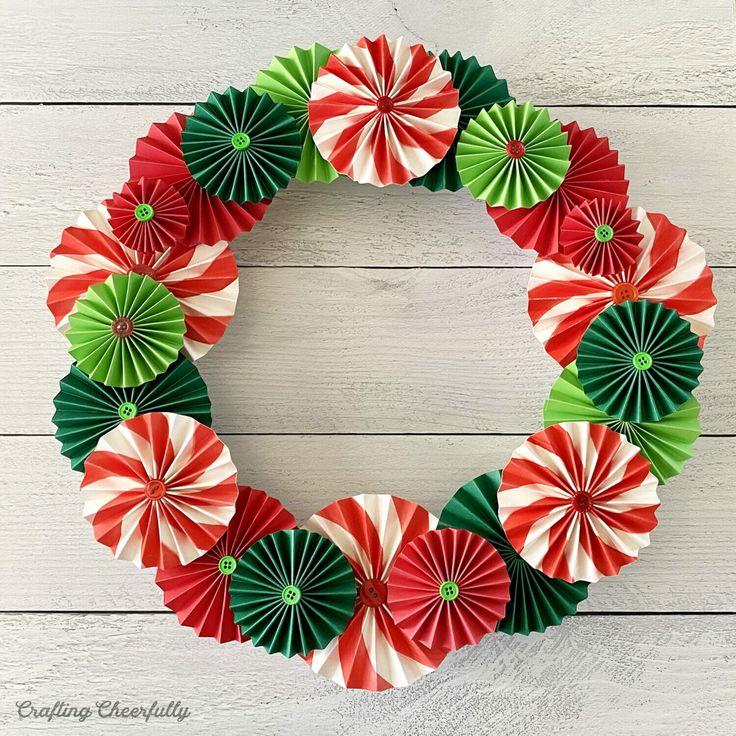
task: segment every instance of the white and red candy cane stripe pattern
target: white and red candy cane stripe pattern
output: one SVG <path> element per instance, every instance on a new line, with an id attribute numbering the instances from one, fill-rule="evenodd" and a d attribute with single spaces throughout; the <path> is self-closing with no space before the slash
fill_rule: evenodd
<path id="1" fill-rule="evenodd" d="M 48 291 L 47 304 L 60 331 L 65 332 L 69 326 L 68 317 L 74 311 L 77 301 L 91 285 L 103 282 L 111 274 L 126 274 L 132 271 L 150 276 L 166 286 L 178 300 L 184 312 L 186 328 L 183 352 L 190 360 L 198 360 L 222 337 L 235 312 L 239 286 L 237 266 L 234 255 L 227 242 L 222 241 L 212 246 L 200 245 L 193 248 L 178 246 L 161 253 L 141 253 L 123 245 L 112 233 L 106 208 L 83 212 L 76 226 L 66 228 L 62 233 L 61 242 L 51 253 L 51 268 L 47 277 Z"/>
<path id="2" fill-rule="evenodd" d="M 582 581 L 594 582 L 605 576 L 617 575 L 622 566 L 636 560 L 640 549 L 650 544 L 649 533 L 657 524 L 655 513 L 659 505 L 656 479 L 650 471 L 650 462 L 623 436 L 602 425 L 583 422 L 570 422 L 552 426 L 533 435 L 515 451 L 502 473 L 502 482 L 498 492 L 499 517 L 510 542 L 527 562 L 547 575 L 571 582 Z"/>
<path id="3" fill-rule="evenodd" d="M 643 236 L 640 253 L 635 263 L 616 276 L 591 276 L 575 266 L 569 258 L 559 254 L 548 258 L 538 258 L 532 267 L 528 287 L 528 311 L 535 334 L 548 353 L 564 367 L 575 360 L 579 343 L 591 322 L 610 305 L 633 299 L 643 299 L 661 303 L 677 312 L 690 323 L 692 331 L 701 337 L 700 345 L 713 328 L 716 299 L 712 287 L 713 273 L 706 263 L 704 250 L 689 238 L 685 230 L 674 225 L 663 214 L 649 213 L 637 207 L 632 214 L 639 223 L 638 232 Z"/>
<path id="4" fill-rule="evenodd" d="M 344 687 L 377 691 L 408 685 L 436 668 L 446 656 L 446 651 L 429 649 L 413 641 L 396 626 L 386 602 L 386 584 L 397 555 L 406 544 L 419 535 L 436 528 L 439 521 L 419 505 L 398 497 L 387 495 L 361 495 L 334 502 L 310 518 L 303 527 L 319 533 L 333 541 L 348 559 L 356 576 L 359 592 L 355 612 L 343 633 L 332 641 L 325 649 L 312 652 L 305 658 L 313 670 Z"/>
<path id="5" fill-rule="evenodd" d="M 101 438 L 95 451 L 87 458 L 81 489 L 84 502 L 84 515 L 92 524 L 96 540 L 109 547 L 116 558 L 131 561 L 139 567 L 167 568 L 188 563 L 206 553 L 224 533 L 235 511 L 238 494 L 237 473 L 228 449 L 211 429 L 189 417 L 170 413 L 157 412 L 140 415 L 124 422 Z"/>
<path id="6" fill-rule="evenodd" d="M 359 182 L 381 186 L 404 183 L 427 172 L 444 157 L 455 138 L 460 114 L 458 90 L 453 86 L 450 73 L 443 69 L 438 58 L 430 55 L 422 45 L 410 45 L 405 39 L 388 40 L 383 34 L 374 41 L 362 37 L 355 45 L 347 45 L 331 56 L 313 84 L 308 109 L 310 129 L 319 152 L 340 172 Z"/>

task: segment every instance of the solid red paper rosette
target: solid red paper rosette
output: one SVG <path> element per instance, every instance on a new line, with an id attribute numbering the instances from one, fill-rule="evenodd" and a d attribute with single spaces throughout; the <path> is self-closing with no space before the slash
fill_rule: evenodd
<path id="1" fill-rule="evenodd" d="M 354 45 L 347 44 L 339 51 L 331 55 L 312 86 L 308 109 L 310 129 L 319 152 L 338 171 L 359 182 L 381 186 L 406 183 L 411 179 L 425 174 L 446 155 L 456 136 L 460 116 L 459 93 L 452 83 L 450 72 L 444 70 L 439 59 L 431 55 L 419 44 L 410 45 L 404 38 L 390 40 L 382 35 L 373 41 L 363 37 Z"/>
<path id="2" fill-rule="evenodd" d="M 564 367 L 575 360 L 578 344 L 591 322 L 607 307 L 626 301 L 643 299 L 661 303 L 677 312 L 690 323 L 693 332 L 703 338 L 713 329 L 716 300 L 712 287 L 713 273 L 706 263 L 704 250 L 689 238 L 685 230 L 672 224 L 665 215 L 646 212 L 639 207 L 632 212 L 643 240 L 635 263 L 620 273 L 610 276 L 591 276 L 580 269 L 567 257 L 560 255 L 537 259 L 532 268 L 528 285 L 528 310 L 534 333 L 549 354 Z"/>
<path id="3" fill-rule="evenodd" d="M 638 447 L 604 425 L 584 422 L 570 422 L 551 426 L 533 435 L 515 451 L 502 473 L 502 481 L 498 493 L 499 517 L 509 541 L 526 561 L 549 576 L 573 582 L 580 580 L 594 582 L 605 576 L 616 575 L 622 566 L 636 560 L 640 549 L 650 544 L 649 534 L 657 524 L 655 513 L 658 507 L 657 480 L 650 471 L 650 462 L 641 455 Z"/>
<path id="4" fill-rule="evenodd" d="M 136 180 L 145 177 L 160 180 L 175 187 L 186 203 L 189 216 L 189 225 L 181 245 L 192 246 L 202 244 L 213 245 L 221 241 L 231 241 L 241 233 L 250 231 L 256 222 L 262 219 L 270 200 L 240 204 L 211 195 L 195 181 L 185 163 L 181 148 L 182 133 L 188 116 L 175 112 L 166 122 L 152 124 L 146 136 L 138 139 L 136 143 L 136 152 L 129 162 L 131 179 Z"/>
<path id="5" fill-rule="evenodd" d="M 324 649 L 313 652 L 306 658 L 313 670 L 344 687 L 377 691 L 408 685 L 436 668 L 446 656 L 446 650 L 431 649 L 412 639 L 396 625 L 387 602 L 387 582 L 397 556 L 406 544 L 419 535 L 436 528 L 438 520 L 417 504 L 392 495 L 361 495 L 334 502 L 312 516 L 304 525 L 307 530 L 317 532 L 333 541 L 352 565 L 357 580 L 359 593 L 354 614 L 343 633 L 337 637 Z"/>
<path id="6" fill-rule="evenodd" d="M 158 570 L 155 583 L 164 591 L 163 603 L 176 613 L 180 624 L 192 627 L 198 636 L 212 638 L 221 643 L 232 641 L 243 642 L 248 640 L 234 620 L 233 612 L 230 608 L 230 580 L 238 561 L 249 547 L 263 537 L 274 532 L 297 528 L 293 515 L 284 508 L 280 502 L 263 491 L 240 485 L 234 514 L 228 525 L 227 530 L 209 551 L 189 564 Z"/>
<path id="7" fill-rule="evenodd" d="M 224 533 L 234 513 L 238 490 L 236 479 L 237 473 L 228 449 L 211 429 L 189 417 L 172 413 L 156 412 L 141 415 L 123 422 L 100 439 L 96 448 L 85 461 L 85 474 L 81 486 L 84 503 L 84 515 L 92 524 L 96 540 L 109 547 L 116 558 L 131 561 L 138 566 L 167 568 L 188 563 L 206 553 Z"/>
<path id="8" fill-rule="evenodd" d="M 593 128 L 581 129 L 576 122 L 562 125 L 562 130 L 568 134 L 568 142 L 571 147 L 570 166 L 560 187 L 548 198 L 527 209 L 521 208 L 508 210 L 501 207 L 487 207 L 488 212 L 496 223 L 500 232 L 508 236 L 521 248 L 536 250 L 541 256 L 547 256 L 558 252 L 560 228 L 565 218 L 573 208 L 587 200 L 601 198 L 627 205 L 629 181 L 625 177 L 624 165 L 618 163 L 618 152 L 610 148 L 608 138 L 598 136 Z"/>
<path id="9" fill-rule="evenodd" d="M 483 636 L 493 631 L 503 616 L 509 599 L 510 580 L 504 561 L 494 547 L 482 537 L 462 529 L 445 528 L 420 535 L 406 545 L 397 558 L 388 581 L 388 597 L 389 607 L 396 623 L 410 638 L 432 649 L 438 648 L 454 650 L 470 644 L 477 644 Z"/>

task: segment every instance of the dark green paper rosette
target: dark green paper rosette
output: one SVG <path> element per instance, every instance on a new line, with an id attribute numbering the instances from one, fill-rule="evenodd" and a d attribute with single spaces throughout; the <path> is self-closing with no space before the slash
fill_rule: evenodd
<path id="1" fill-rule="evenodd" d="M 334 543 L 317 533 L 299 529 L 277 532 L 264 537 L 250 547 L 238 562 L 230 584 L 231 607 L 236 624 L 240 625 L 243 634 L 251 638 L 255 646 L 263 646 L 268 653 L 280 653 L 287 657 L 323 648 L 344 630 L 354 611 L 357 587 L 350 564 Z"/>
<path id="2" fill-rule="evenodd" d="M 453 85 L 459 92 L 459 104 L 461 111 L 458 127 L 458 137 L 472 119 L 478 116 L 482 110 L 491 108 L 495 104 L 503 105 L 514 99 L 509 94 L 506 80 L 497 78 L 492 67 L 488 65 L 480 65 L 475 56 L 465 59 L 459 51 L 452 55 L 445 49 L 438 57 L 443 68 L 451 73 Z M 426 174 L 408 182 L 413 186 L 423 186 L 434 192 L 442 190 L 457 191 L 464 187 L 457 170 L 456 155 L 457 137 L 445 157 Z"/>
<path id="3" fill-rule="evenodd" d="M 505 616 L 498 624 L 497 630 L 509 634 L 520 634 L 527 635 L 531 632 L 542 632 L 551 626 L 558 626 L 564 617 L 574 614 L 578 604 L 588 596 L 588 582 L 571 583 L 549 577 L 526 562 L 511 545 L 504 532 L 498 516 L 497 492 L 501 482 L 501 471 L 491 471 L 465 484 L 454 494 L 441 513 L 439 527 L 451 527 L 470 531 L 483 537 L 495 547 L 505 562 L 510 579 L 510 597 Z"/>
<path id="4" fill-rule="evenodd" d="M 91 378 L 108 386 L 133 387 L 149 381 L 165 371 L 176 359 L 182 346 L 185 329 L 184 314 L 178 301 L 164 285 L 147 276 L 132 272 L 126 275 L 113 273 L 104 282 L 90 286 L 86 293 L 76 303 L 76 309 L 69 317 L 70 326 L 66 334 L 70 344 L 69 353 L 77 362 L 77 367 Z"/>
<path id="5" fill-rule="evenodd" d="M 305 183 L 311 183 L 316 181 L 328 183 L 340 176 L 333 166 L 321 156 L 314 143 L 308 122 L 308 104 L 312 84 L 317 77 L 319 69 L 325 65 L 332 51 L 317 42 L 305 49 L 294 47 L 284 56 L 275 56 L 267 69 L 259 71 L 252 89 L 260 94 L 267 93 L 274 102 L 283 104 L 287 112 L 296 122 L 302 141 L 302 150 L 298 168 L 296 172 L 296 178 Z"/>
<path id="6" fill-rule="evenodd" d="M 60 388 L 54 400 L 55 412 L 52 420 L 56 427 L 55 437 L 62 443 L 61 453 L 71 460 L 72 469 L 83 472 L 85 459 L 95 448 L 100 437 L 123 421 L 148 412 L 169 412 L 187 415 L 208 426 L 212 425 L 211 407 L 206 385 L 194 364 L 181 355 L 164 373 L 138 387 L 126 388 L 110 387 L 92 380 L 75 365 L 71 365 L 69 373 L 60 381 Z"/>
<path id="7" fill-rule="evenodd" d="M 208 192 L 224 200 L 231 200 L 241 204 L 272 198 L 278 190 L 286 187 L 297 171 L 302 151 L 301 140 L 296 124 L 283 105 L 276 103 L 267 95 L 260 95 L 252 89 L 241 91 L 230 86 L 223 94 L 211 92 L 206 103 L 196 103 L 194 114 L 186 118 L 181 145 L 185 162 L 194 179 Z"/>
<path id="8" fill-rule="evenodd" d="M 581 339 L 577 355 L 578 377 L 584 391 L 596 407 L 610 416 L 629 422 L 656 422 L 675 411 L 690 399 L 703 368 L 701 362 L 703 351 L 698 345 L 698 337 L 691 331 L 689 323 L 674 310 L 666 308 L 663 304 L 642 300 L 626 302 L 609 307 L 592 322 Z"/>
<path id="9" fill-rule="evenodd" d="M 684 464 L 693 454 L 693 444 L 702 431 L 699 421 L 700 404 L 693 396 L 679 408 L 656 422 L 646 422 L 638 423 L 619 420 L 598 409 L 586 395 L 578 379 L 576 364 L 574 362 L 563 370 L 560 376 L 553 385 L 549 397 L 545 402 L 543 411 L 545 427 L 560 423 L 582 421 L 607 425 L 613 430 L 625 435 L 628 440 L 639 447 L 643 456 L 651 462 L 651 470 L 661 483 L 681 472 Z"/>
<path id="10" fill-rule="evenodd" d="M 500 206 L 509 209 L 528 208 L 547 198 L 559 188 L 570 165 L 570 146 L 558 120 L 551 120 L 546 108 L 536 109 L 528 102 L 521 105 L 509 101 L 505 106 L 495 105 L 489 110 L 484 110 L 471 120 L 459 137 L 456 154 L 457 169 L 462 182 L 474 198 L 486 201 L 489 206 Z"/>

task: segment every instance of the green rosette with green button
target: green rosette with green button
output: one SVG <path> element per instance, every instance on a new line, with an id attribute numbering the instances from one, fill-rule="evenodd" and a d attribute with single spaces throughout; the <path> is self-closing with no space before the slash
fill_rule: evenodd
<path id="1" fill-rule="evenodd" d="M 461 111 L 458 127 L 458 135 L 445 157 L 426 174 L 408 182 L 413 186 L 423 186 L 432 191 L 448 190 L 454 192 L 459 190 L 464 186 L 457 171 L 456 151 L 459 135 L 467 126 L 470 120 L 478 116 L 482 110 L 492 108 L 494 104 L 504 105 L 514 99 L 509 94 L 506 80 L 497 78 L 492 67 L 488 65 L 480 65 L 475 56 L 464 58 L 459 51 L 452 55 L 446 49 L 438 57 L 443 68 L 451 74 L 453 86 L 459 91 L 459 104 Z"/>
<path id="2" fill-rule="evenodd" d="M 301 139 L 296 123 L 283 105 L 273 101 L 269 95 L 261 95 L 249 88 L 244 91 L 229 87 L 223 94 L 211 92 L 206 103 L 197 103 L 193 114 L 186 119 L 181 146 L 185 162 L 194 179 L 208 192 L 224 200 L 231 200 L 241 204 L 272 198 L 281 189 L 285 188 L 296 173 L 302 153 Z"/>
<path id="3" fill-rule="evenodd" d="M 132 272 L 126 275 L 113 273 L 102 283 L 90 286 L 84 296 L 77 300 L 74 311 L 69 317 L 70 326 L 66 334 L 70 344 L 69 352 L 77 363 L 77 367 L 91 378 L 108 386 L 127 387 L 137 386 L 160 375 L 175 361 L 182 346 L 185 329 L 184 314 L 178 301 L 164 285 L 147 276 Z"/>
<path id="4" fill-rule="evenodd" d="M 495 547 L 505 562 L 510 579 L 510 597 L 504 618 L 498 623 L 497 630 L 509 634 L 520 634 L 527 635 L 531 632 L 544 632 L 548 627 L 559 625 L 564 617 L 574 614 L 578 604 L 588 596 L 588 583 L 582 582 L 573 583 L 551 578 L 531 566 L 517 553 L 508 540 L 498 517 L 497 493 L 501 480 L 501 471 L 491 471 L 465 484 L 454 494 L 441 513 L 439 528 L 449 527 L 467 530 L 483 537 Z"/>
<path id="5" fill-rule="evenodd" d="M 585 394 L 599 410 L 616 419 L 637 423 L 656 422 L 674 412 L 691 399 L 693 390 L 698 386 L 703 352 L 698 345 L 698 336 L 691 331 L 690 324 L 675 311 L 659 303 L 642 300 L 613 305 L 601 313 L 588 327 L 578 347 L 577 358 L 578 377 Z"/>
<path id="6" fill-rule="evenodd" d="M 254 645 L 264 647 L 268 653 L 280 653 L 288 657 L 324 648 L 332 639 L 343 632 L 354 611 L 357 587 L 351 566 L 335 544 L 317 533 L 299 529 L 275 532 L 262 538 L 250 547 L 239 560 L 230 582 L 230 604 L 235 620 L 244 635 L 250 637 Z"/>
<path id="7" fill-rule="evenodd" d="M 693 396 L 674 412 L 663 417 L 657 422 L 629 422 L 617 419 L 598 409 L 586 395 L 578 379 L 576 364 L 574 362 L 563 370 L 560 376 L 553 385 L 543 410 L 545 427 L 564 422 L 586 421 L 592 423 L 605 424 L 615 431 L 625 435 L 628 440 L 639 447 L 643 456 L 651 462 L 651 470 L 661 483 L 681 472 L 684 464 L 693 454 L 693 444 L 702 431 L 699 421 L 700 404 Z"/>
<path id="8" fill-rule="evenodd" d="M 69 373 L 60 381 L 59 391 L 54 399 L 55 412 L 52 419 L 56 427 L 55 437 L 61 442 L 63 455 L 70 459 L 72 468 L 83 472 L 85 459 L 95 448 L 100 437 L 123 421 L 144 413 L 155 412 L 169 412 L 187 415 L 208 426 L 212 424 L 211 407 L 206 385 L 194 364 L 181 355 L 166 371 L 155 378 L 137 387 L 123 388 L 108 386 L 92 380 L 75 365 L 71 365 Z"/>
<path id="9" fill-rule="evenodd" d="M 336 179 L 339 175 L 332 165 L 321 156 L 314 143 L 308 122 L 308 104 L 312 84 L 317 77 L 319 69 L 325 65 L 332 51 L 317 42 L 305 49 L 294 46 L 285 56 L 275 56 L 267 69 L 259 71 L 252 89 L 260 94 L 267 93 L 274 102 L 283 104 L 288 113 L 296 122 L 302 141 L 302 150 L 298 168 L 296 172 L 296 178 L 305 183 L 311 183 L 316 181 L 328 183 Z"/>

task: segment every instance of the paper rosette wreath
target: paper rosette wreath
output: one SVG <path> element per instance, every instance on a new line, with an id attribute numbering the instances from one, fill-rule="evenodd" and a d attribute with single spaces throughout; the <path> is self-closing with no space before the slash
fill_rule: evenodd
<path id="1" fill-rule="evenodd" d="M 624 167 L 605 137 L 513 98 L 491 67 L 457 53 L 431 54 L 421 45 L 379 36 L 331 51 L 318 43 L 274 58 L 249 89 L 213 92 L 188 115 L 176 113 L 137 140 L 127 183 L 63 232 L 51 255 L 48 306 L 74 360 L 54 401 L 56 434 L 74 470 L 82 471 L 83 510 L 97 540 L 139 567 L 157 567 L 156 582 L 181 624 L 219 642 L 247 642 L 290 657 L 298 654 L 318 673 L 347 688 L 381 690 L 410 684 L 439 666 L 449 651 L 476 643 L 492 632 L 525 635 L 559 625 L 588 595 L 588 585 L 636 560 L 657 522 L 658 486 L 681 471 L 700 432 L 698 403 L 692 394 L 699 381 L 704 340 L 713 328 L 716 301 L 704 251 L 666 217 L 630 205 Z M 491 470 L 467 482 L 449 499 L 438 520 L 416 503 L 390 495 L 365 495 L 334 501 L 301 527 L 277 499 L 238 483 L 229 451 L 214 431 L 206 386 L 194 364 L 221 338 L 234 313 L 238 292 L 237 266 L 229 242 L 263 218 L 271 199 L 295 177 L 304 182 L 330 182 L 341 175 L 378 186 L 401 184 L 454 191 L 464 188 L 486 204 L 490 217 L 518 246 L 538 252 L 527 290 L 533 332 L 563 370 L 543 408 L 544 428 L 526 439 L 501 471 Z"/>

